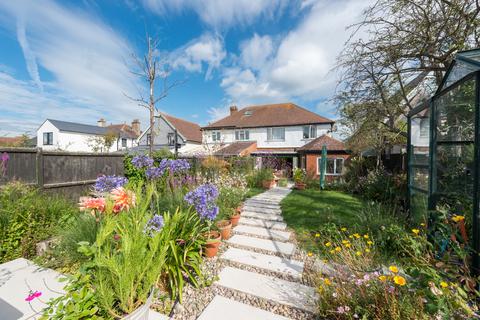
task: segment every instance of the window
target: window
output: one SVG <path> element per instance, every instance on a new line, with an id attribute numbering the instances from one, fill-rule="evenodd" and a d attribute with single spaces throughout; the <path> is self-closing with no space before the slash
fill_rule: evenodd
<path id="1" fill-rule="evenodd" d="M 126 148 L 127 146 L 127 139 L 126 138 L 122 138 L 121 143 L 122 148 Z"/>
<path id="2" fill-rule="evenodd" d="M 219 131 L 213 131 L 211 137 L 213 142 L 217 142 L 221 141 L 221 132 Z"/>
<path id="3" fill-rule="evenodd" d="M 167 137 L 168 141 L 168 145 L 170 146 L 174 146 L 175 144 L 175 137 L 174 133 L 168 133 Z"/>
<path id="4" fill-rule="evenodd" d="M 317 127 L 314 125 L 308 125 L 303 127 L 303 139 L 312 139 L 317 137 Z"/>
<path id="5" fill-rule="evenodd" d="M 147 145 L 150 145 L 151 141 L 151 134 L 147 134 L 146 137 L 147 141 L 146 142 Z"/>
<path id="6" fill-rule="evenodd" d="M 43 135 L 43 145 L 53 145 L 53 132 L 44 132 Z"/>
<path id="7" fill-rule="evenodd" d="M 344 163 L 344 159 L 342 158 L 327 158 L 326 171 L 326 175 L 341 175 L 343 170 Z M 321 157 L 317 157 L 317 173 L 320 174 L 320 171 Z"/>
<path id="8" fill-rule="evenodd" d="M 235 132 L 235 139 L 238 141 L 244 141 L 249 140 L 249 131 L 247 130 L 239 130 Z"/>
<path id="9" fill-rule="evenodd" d="M 430 119 L 428 118 L 422 118 L 420 121 L 420 138 L 428 138 L 429 136 Z"/>
<path id="10" fill-rule="evenodd" d="M 267 128 L 267 140 L 270 141 L 284 141 L 285 139 L 285 128 L 281 127 L 278 127 L 274 128 Z"/>

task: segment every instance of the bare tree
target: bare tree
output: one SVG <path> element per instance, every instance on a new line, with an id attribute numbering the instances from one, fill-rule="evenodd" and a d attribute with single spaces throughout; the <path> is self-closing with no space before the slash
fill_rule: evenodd
<path id="1" fill-rule="evenodd" d="M 153 39 L 147 35 L 147 50 L 142 59 L 135 54 L 132 54 L 133 59 L 137 68 L 136 70 L 131 70 L 131 72 L 148 83 L 148 98 L 145 98 L 140 89 L 138 98 L 132 97 L 124 93 L 128 98 L 135 102 L 140 106 L 146 108 L 149 112 L 150 135 L 149 148 L 149 153 L 151 157 L 153 153 L 153 147 L 155 139 L 155 132 L 154 128 L 155 122 L 155 112 L 157 111 L 156 104 L 167 96 L 169 92 L 172 88 L 184 83 L 184 81 L 177 80 L 171 83 L 168 82 L 171 71 L 167 57 L 160 57 L 158 49 L 159 39 Z M 156 80 L 161 80 L 161 92 L 157 95 L 155 94 Z"/>

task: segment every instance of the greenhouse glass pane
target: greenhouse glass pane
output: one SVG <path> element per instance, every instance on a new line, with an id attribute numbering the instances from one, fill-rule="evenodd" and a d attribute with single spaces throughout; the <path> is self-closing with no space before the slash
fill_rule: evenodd
<path id="1" fill-rule="evenodd" d="M 456 60 L 454 65 L 450 71 L 443 85 L 442 89 L 444 89 L 461 79 L 469 74 L 474 72 L 478 70 L 479 69 L 478 67 L 460 60 Z"/>
<path id="2" fill-rule="evenodd" d="M 415 115 L 410 118 L 410 148 L 411 152 L 410 157 L 410 163 L 412 164 L 429 165 L 429 155 L 430 133 L 430 115 L 429 108 L 428 108 L 421 111 Z"/>
<path id="3" fill-rule="evenodd" d="M 475 90 L 475 83 L 473 78 L 440 96 L 435 102 L 436 107 L 437 141 L 473 141 L 474 139 Z"/>
<path id="4" fill-rule="evenodd" d="M 418 223 L 423 222 L 426 220 L 428 209 L 428 198 L 427 194 L 422 192 L 413 191 L 411 192 L 410 203 L 410 213 L 413 220 L 413 221 Z"/>
<path id="5" fill-rule="evenodd" d="M 428 191 L 429 172 L 428 168 L 412 168 L 411 175 L 411 185 L 418 188 Z"/>
<path id="6" fill-rule="evenodd" d="M 474 149 L 474 144 L 442 144 L 437 146 L 436 161 L 435 165 L 437 180 L 436 191 L 443 193 L 451 193 L 462 194 L 472 196 L 473 186 Z"/>

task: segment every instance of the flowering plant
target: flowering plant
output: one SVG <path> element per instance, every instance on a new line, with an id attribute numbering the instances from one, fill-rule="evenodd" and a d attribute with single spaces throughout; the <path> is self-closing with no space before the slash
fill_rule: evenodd
<path id="1" fill-rule="evenodd" d="M 97 198 L 89 197 L 85 197 L 81 198 L 79 204 L 80 210 L 90 210 L 90 212 L 94 217 L 99 218 L 98 213 L 113 213 L 117 214 L 122 211 L 128 210 L 136 205 L 136 197 L 134 192 L 123 188 L 124 187 L 120 187 L 112 190 L 107 196 L 107 198 L 101 197 Z M 110 206 L 110 201 L 114 203 Z"/>
<path id="2" fill-rule="evenodd" d="M 151 237 L 155 236 L 156 234 L 160 232 L 164 225 L 164 220 L 163 216 L 156 214 L 154 214 L 152 218 L 146 224 L 143 232 Z"/>
<path id="3" fill-rule="evenodd" d="M 123 187 L 128 181 L 128 179 L 124 177 L 112 175 L 110 176 L 104 175 L 100 175 L 99 178 L 98 176 L 94 185 L 94 190 L 97 192 L 110 192 L 114 189 L 121 187 Z"/>
<path id="4" fill-rule="evenodd" d="M 139 169 L 146 168 L 153 166 L 154 162 L 154 160 L 146 155 L 138 155 L 140 156 L 135 156 L 131 161 L 131 162 L 135 168 Z"/>
<path id="5" fill-rule="evenodd" d="M 217 187 L 212 184 L 207 184 L 202 185 L 191 191 L 185 195 L 184 200 L 189 204 L 194 206 L 197 212 L 201 218 L 206 220 L 213 221 L 217 215 L 219 211 L 219 207 L 215 204 L 219 194 Z"/>

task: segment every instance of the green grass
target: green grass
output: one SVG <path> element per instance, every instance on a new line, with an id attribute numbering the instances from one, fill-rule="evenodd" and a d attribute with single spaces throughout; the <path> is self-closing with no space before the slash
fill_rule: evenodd
<path id="1" fill-rule="evenodd" d="M 265 189 L 261 188 L 249 188 L 248 192 L 246 193 L 245 198 L 250 198 L 266 191 Z"/>
<path id="2" fill-rule="evenodd" d="M 290 228 L 294 229 L 297 234 L 297 238 L 302 245 L 309 250 L 314 244 L 310 234 L 320 229 L 321 226 L 327 223 L 334 223 L 340 226 L 350 227 L 361 224 L 358 213 L 363 205 L 362 200 L 347 194 L 335 191 L 323 191 L 312 189 L 306 190 L 293 190 L 281 203 L 282 213 L 285 221 Z"/>

